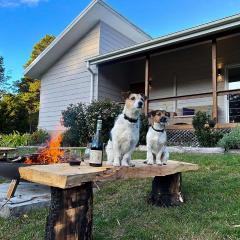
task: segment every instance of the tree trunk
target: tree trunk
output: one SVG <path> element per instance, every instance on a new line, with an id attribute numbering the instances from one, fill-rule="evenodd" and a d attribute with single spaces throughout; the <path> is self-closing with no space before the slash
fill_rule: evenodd
<path id="1" fill-rule="evenodd" d="M 153 205 L 160 206 L 164 207 L 177 206 L 183 203 L 183 198 L 181 192 L 181 173 L 171 174 L 173 175 L 163 176 L 156 176 L 153 181 L 152 184 L 152 190 L 150 194 L 149 201 L 149 203 L 152 203 Z"/>
<path id="2" fill-rule="evenodd" d="M 61 189 L 53 187 L 51 189 L 51 197 L 50 212 L 47 218 L 46 230 L 45 237 L 46 240 L 92 240 L 92 228 L 93 199 L 92 182 L 88 182 L 79 187 L 75 187 L 70 189 Z"/>

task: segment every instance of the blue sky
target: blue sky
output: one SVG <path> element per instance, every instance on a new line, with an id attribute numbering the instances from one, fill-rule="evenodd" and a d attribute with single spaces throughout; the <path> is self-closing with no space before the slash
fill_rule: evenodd
<path id="1" fill-rule="evenodd" d="M 90 2 L 90 0 L 0 0 L 0 54 L 5 58 L 5 65 L 13 80 L 19 79 L 22 75 L 23 69 L 22 67 L 29 57 L 33 46 L 37 42 L 46 34 L 58 35 Z M 217 19 L 240 13 L 240 0 L 203 0 L 199 1 L 191 0 L 121 0 L 106 0 L 112 7 L 153 37 L 156 37 L 211 21 Z"/>

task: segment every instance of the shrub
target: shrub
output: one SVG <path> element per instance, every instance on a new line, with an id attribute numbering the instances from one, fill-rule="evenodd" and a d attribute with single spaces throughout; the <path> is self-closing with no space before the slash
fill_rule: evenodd
<path id="1" fill-rule="evenodd" d="M 62 146 L 67 147 L 75 147 L 84 146 L 85 144 L 80 142 L 80 138 L 78 134 L 78 131 L 74 131 L 74 130 L 70 128 L 69 130 L 68 128 L 68 130 L 64 132 L 62 140 Z"/>
<path id="2" fill-rule="evenodd" d="M 29 144 L 30 145 L 36 145 L 44 143 L 48 140 L 50 136 L 49 136 L 48 132 L 44 131 L 46 130 L 40 129 L 34 132 L 30 135 Z"/>
<path id="3" fill-rule="evenodd" d="M 106 143 L 109 138 L 109 133 L 114 124 L 115 119 L 121 111 L 121 106 L 114 102 L 107 100 L 102 101 L 93 101 L 90 105 L 86 105 L 81 103 L 74 105 L 70 105 L 66 110 L 62 112 L 64 122 L 64 126 L 69 129 L 64 133 L 63 140 L 63 146 L 85 146 L 91 139 L 94 134 L 96 129 L 96 123 L 99 116 L 103 120 L 102 133 L 102 141 Z"/>
<path id="4" fill-rule="evenodd" d="M 103 101 L 95 101 L 88 105 L 86 109 L 86 120 L 87 128 L 89 133 L 89 137 L 92 138 L 93 137 L 96 130 L 96 126 L 98 117 L 100 116 L 103 121 L 102 128 L 102 140 L 105 144 L 107 142 L 109 138 L 110 132 L 114 124 L 115 120 L 122 110 L 122 108 L 118 103 L 110 101 L 111 100 L 105 100 Z"/>
<path id="5" fill-rule="evenodd" d="M 214 130 L 215 122 L 215 120 L 209 118 L 211 117 L 204 112 L 200 112 L 200 111 L 196 113 L 196 114 L 193 118 L 193 119 L 192 123 L 195 130 L 195 133 L 199 142 L 200 146 L 205 147 L 215 147 L 220 139 L 221 139 L 223 135 L 220 133 Z"/>
<path id="6" fill-rule="evenodd" d="M 225 134 L 221 140 L 219 141 L 218 145 L 221 147 L 225 148 L 227 150 L 231 149 L 235 149 L 240 148 L 240 126 L 235 127 L 237 128 L 232 129 L 230 133 Z"/>
<path id="7" fill-rule="evenodd" d="M 15 147 L 31 145 L 35 145 L 43 143 L 49 138 L 49 136 L 47 132 L 43 130 L 39 130 L 31 134 L 27 133 L 23 134 L 21 134 L 18 132 L 14 132 L 11 134 L 6 134 L 0 135 L 0 146 L 3 147 Z"/>
<path id="8" fill-rule="evenodd" d="M 114 124 L 115 120 L 122 110 L 122 106 L 115 102 L 108 100 L 103 100 L 99 101 L 95 101 L 88 105 L 80 103 L 75 105 L 70 105 L 66 110 L 62 112 L 64 124 L 64 126 L 69 129 L 64 133 L 63 138 L 63 146 L 86 146 L 89 141 L 90 141 L 94 135 L 96 130 L 96 126 L 98 117 L 99 117 L 103 120 L 102 131 L 102 140 L 105 144 L 108 141 L 110 132 Z M 140 133 L 140 137 L 139 144 L 146 144 L 146 136 L 148 129 L 148 118 L 143 114 L 141 116 Z"/>
<path id="9" fill-rule="evenodd" d="M 61 143 L 65 146 L 74 146 L 85 145 L 88 141 L 88 128 L 86 122 L 86 105 L 81 103 L 78 104 L 74 105 L 72 104 L 65 110 L 62 113 L 64 125 L 64 126 L 69 129 L 64 133 L 63 138 L 63 142 Z"/>
<path id="10" fill-rule="evenodd" d="M 29 134 L 21 134 L 18 132 L 14 132 L 11 134 L 0 135 L 0 146 L 3 147 L 13 147 L 24 146 L 28 145 L 29 139 L 30 141 L 31 135 Z"/>

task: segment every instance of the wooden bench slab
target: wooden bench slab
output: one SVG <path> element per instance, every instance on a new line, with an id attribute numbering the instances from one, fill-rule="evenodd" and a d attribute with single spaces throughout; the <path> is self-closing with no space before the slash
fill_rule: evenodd
<path id="1" fill-rule="evenodd" d="M 169 160 L 167 166 L 149 165 L 143 164 L 143 160 L 137 160 L 133 162 L 137 165 L 134 167 L 115 167 L 111 166 L 93 167 L 84 162 L 81 163 L 81 166 L 71 166 L 65 163 L 64 164 L 46 165 L 37 165 L 26 167 L 21 167 L 19 170 L 21 178 L 29 181 L 63 189 L 73 188 L 74 187 L 81 186 L 83 183 L 93 181 L 105 181 L 121 179 L 141 178 L 145 178 L 159 176 L 165 176 L 183 172 L 192 171 L 198 170 L 198 165 L 184 162 L 174 161 Z"/>
<path id="2" fill-rule="evenodd" d="M 78 166 L 71 166 L 68 164 L 42 165 L 38 165 L 22 167 L 19 170 L 21 178 L 33 182 L 51 186 L 51 202 L 49 212 L 47 219 L 45 235 L 45 240 L 76 240 L 81 239 L 92 240 L 93 204 L 93 181 L 107 181 L 120 179 L 141 178 L 153 177 L 152 188 L 148 202 L 155 205 L 165 207 L 181 205 L 184 201 L 181 189 L 181 172 L 194 171 L 198 169 L 198 165 L 184 162 L 174 161 L 169 161 L 166 166 L 151 165 L 146 165 L 143 160 L 137 160 L 133 162 L 137 165 L 134 167 L 115 167 L 111 166 L 91 167 L 85 162 Z"/>

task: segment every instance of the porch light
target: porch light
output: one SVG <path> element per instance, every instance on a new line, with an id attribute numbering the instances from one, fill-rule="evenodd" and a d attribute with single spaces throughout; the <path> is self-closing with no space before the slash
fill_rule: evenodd
<path id="1" fill-rule="evenodd" d="M 150 78 L 149 81 L 149 90 L 153 89 L 152 88 L 152 78 Z"/>
<path id="2" fill-rule="evenodd" d="M 223 77 L 223 63 L 218 63 L 217 66 L 217 81 L 220 82 L 224 80 Z"/>

